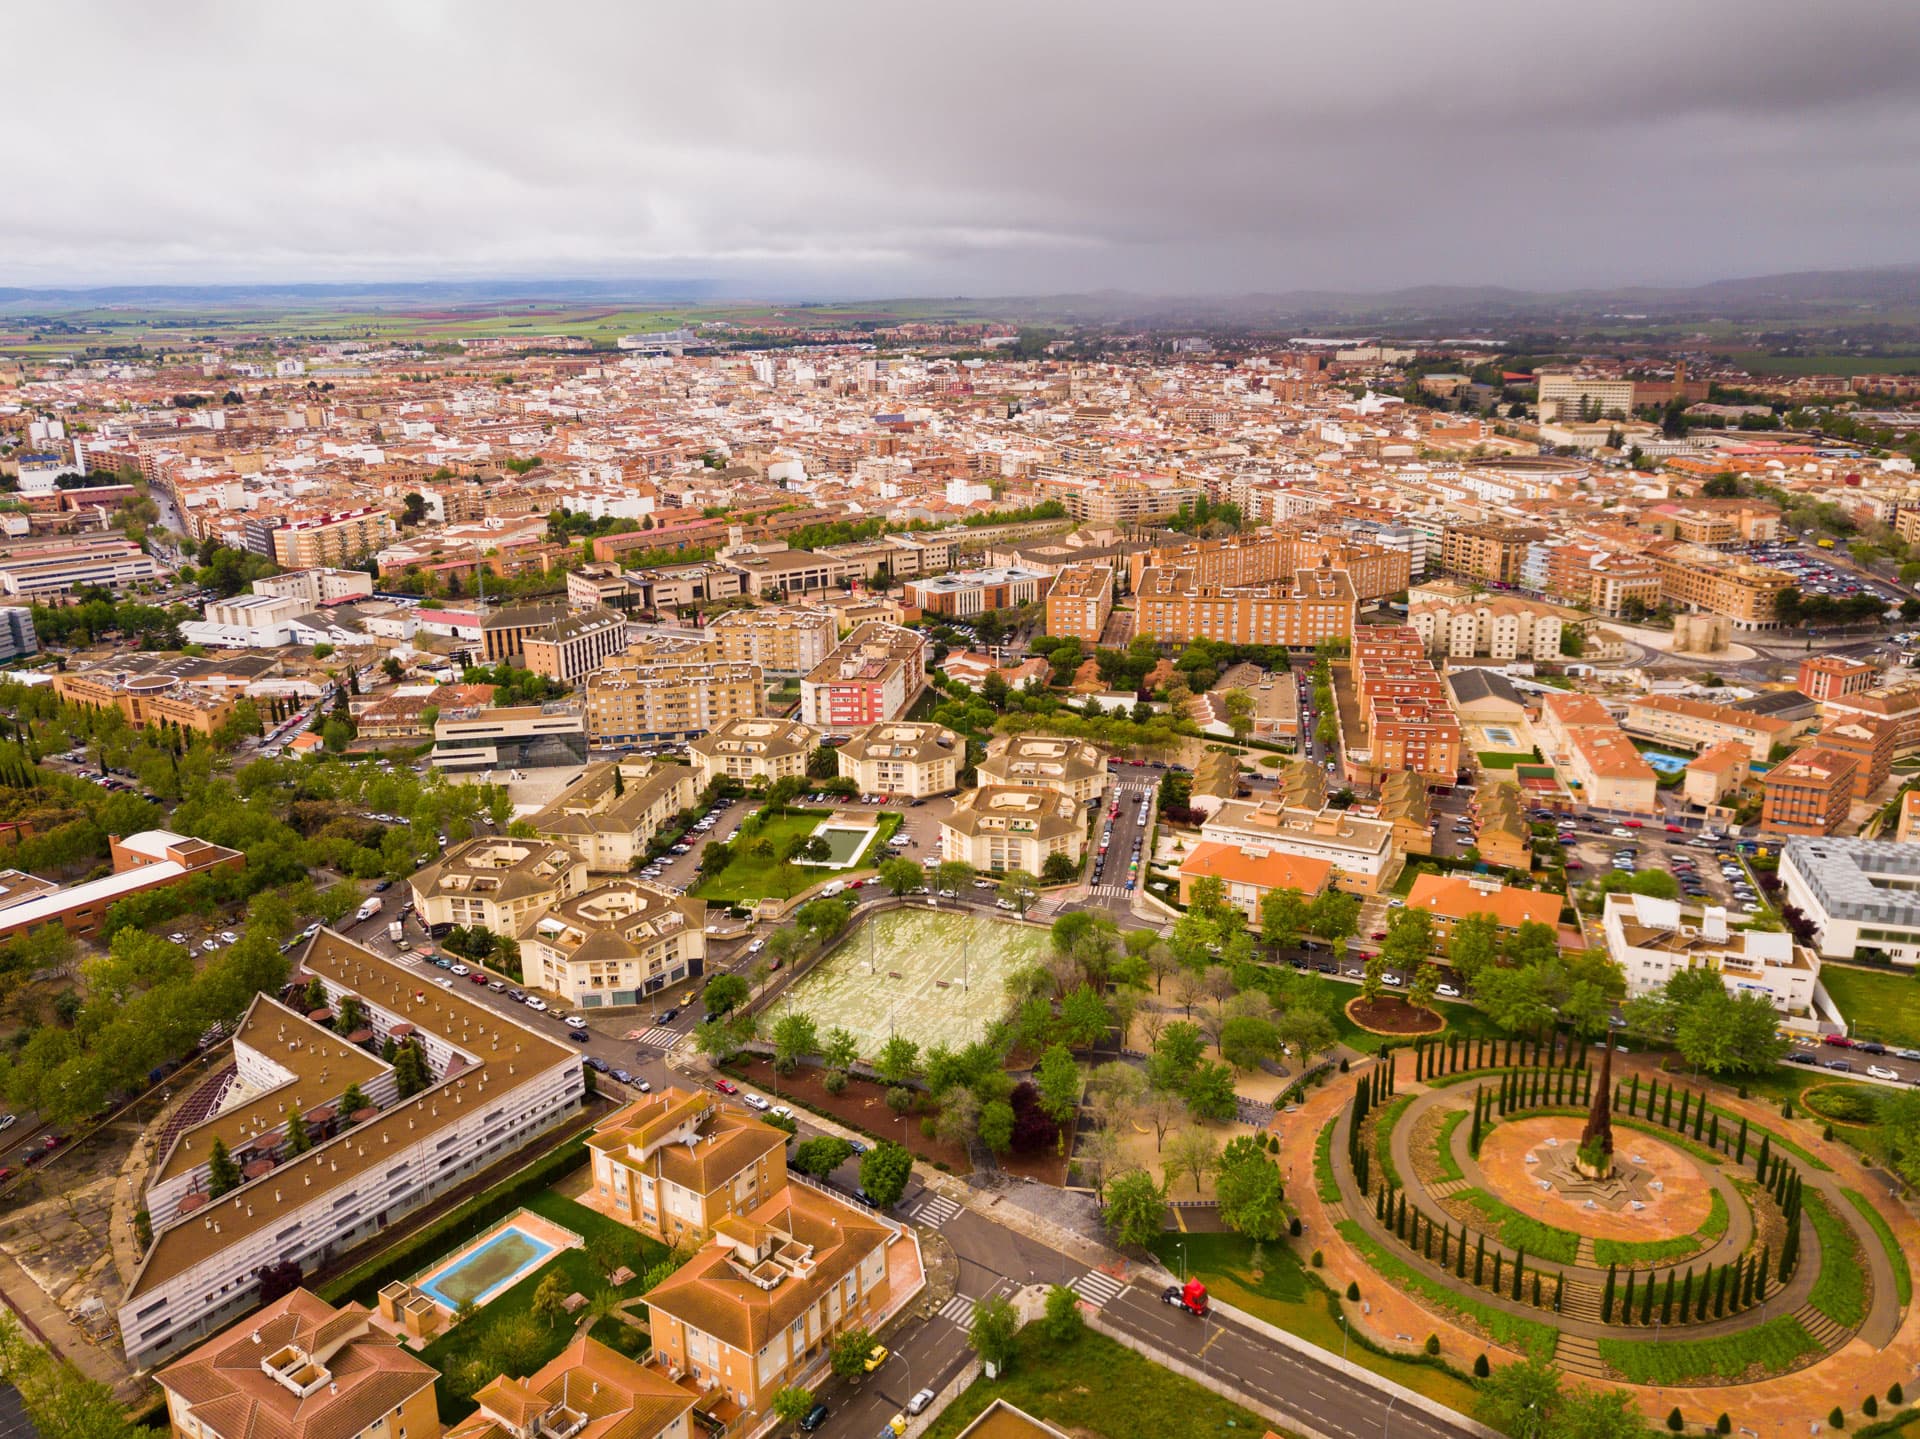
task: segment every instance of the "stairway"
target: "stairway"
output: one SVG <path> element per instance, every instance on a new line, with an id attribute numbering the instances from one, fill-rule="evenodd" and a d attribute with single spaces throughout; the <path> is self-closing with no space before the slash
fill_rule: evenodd
<path id="1" fill-rule="evenodd" d="M 1468 1181 L 1464 1178 L 1441 1181 L 1429 1186 L 1429 1192 L 1435 1199 L 1445 1199 L 1469 1187 Z"/>
<path id="2" fill-rule="evenodd" d="M 1597 1341 L 1591 1337 L 1575 1335 L 1562 1330 L 1555 1349 L 1554 1362 L 1566 1373 L 1596 1379 L 1609 1379 L 1612 1373 L 1600 1358 Z"/>
<path id="3" fill-rule="evenodd" d="M 1565 1317 L 1597 1323 L 1602 1322 L 1601 1307 L 1602 1288 L 1577 1281 L 1567 1282 L 1560 1311 Z M 1618 1306 L 1619 1293 L 1616 1289 L 1616 1310 Z"/>
<path id="4" fill-rule="evenodd" d="M 1596 1267 L 1594 1240 L 1589 1236 L 1583 1235 L 1579 1237 L 1575 1260 L 1576 1264 L 1583 1267 Z"/>
<path id="5" fill-rule="evenodd" d="M 1808 1304 L 1795 1311 L 1793 1316 L 1824 1351 L 1830 1351 L 1838 1347 L 1847 1337 L 1850 1331 Z"/>

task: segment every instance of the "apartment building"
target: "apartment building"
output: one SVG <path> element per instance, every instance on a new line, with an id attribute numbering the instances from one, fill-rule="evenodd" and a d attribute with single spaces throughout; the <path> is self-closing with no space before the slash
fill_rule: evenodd
<path id="1" fill-rule="evenodd" d="M 1762 833 L 1822 836 L 1837 834 L 1848 821 L 1858 764 L 1855 756 L 1813 744 L 1798 749 L 1759 778 L 1764 797 L 1760 827 Z"/>
<path id="2" fill-rule="evenodd" d="M 1542 423 L 1570 420 L 1627 418 L 1633 415 L 1635 382 L 1629 379 L 1586 375 L 1570 372 L 1541 372 L 1536 376 L 1538 413 Z"/>
<path id="3" fill-rule="evenodd" d="M 958 557 L 958 538 L 932 534 L 928 535 L 888 535 L 869 542 L 826 547 L 817 551 L 790 549 L 780 542 L 723 551 L 719 563 L 743 576 L 746 592 L 757 598 L 802 595 L 870 581 L 883 574 L 897 579 L 934 574 L 950 568 Z"/>
<path id="4" fill-rule="evenodd" d="M 769 675 L 804 675 L 823 663 L 838 641 L 838 620 L 832 611 L 824 607 L 765 606 L 753 609 L 732 611 L 712 618 L 705 627 L 706 638 L 717 647 L 718 657 L 729 662 L 755 664 Z"/>
<path id="5" fill-rule="evenodd" d="M 1053 583 L 1046 593 L 1044 632 L 1053 637 L 1077 637 L 1090 647 L 1101 641 L 1114 606 L 1115 572 L 1111 564 L 1065 564 L 1053 575 Z"/>
<path id="6" fill-rule="evenodd" d="M 1564 629 L 1569 616 L 1557 607 L 1512 596 L 1477 597 L 1455 582 L 1444 581 L 1421 586 L 1410 595 L 1407 624 L 1419 635 L 1429 655 L 1453 658 L 1487 657 L 1499 661 L 1522 659 L 1549 661 L 1561 656 Z"/>
<path id="7" fill-rule="evenodd" d="M 536 1372 L 524 1379 L 501 1375 L 473 1393 L 476 1411 L 447 1431 L 446 1439 L 635 1439 L 691 1439 L 696 1432 L 693 1417 L 702 1397 L 657 1369 L 630 1358 L 587 1335 L 579 1335 Z M 705 1439 L 711 1428 L 703 1421 L 696 1431 Z M 713 1418 L 702 1409 L 702 1421 Z"/>
<path id="8" fill-rule="evenodd" d="M 559 898 L 528 919 L 519 933 L 526 982 L 582 1008 L 635 1006 L 667 986 L 698 976 L 704 971 L 706 902 L 677 894 L 629 875 L 600 882 L 570 898 Z"/>
<path id="9" fill-rule="evenodd" d="M 587 885 L 588 863 L 572 849 L 549 841 L 489 836 L 468 840 L 452 847 L 436 862 L 415 873 L 408 881 L 420 920 L 432 929 L 481 926 L 501 936 L 516 937 L 532 917 L 561 901 L 583 892 Z"/>
<path id="10" fill-rule="evenodd" d="M 142 1200 L 157 1230 L 117 1313 L 123 1348 L 134 1366 L 149 1366 L 216 1330 L 258 1303 L 258 1268 L 288 1260 L 310 1270 L 339 1259 L 414 1210 L 506 1158 L 574 1112 L 585 1095 L 581 1060 L 571 1047 L 426 979 L 415 970 L 324 928 L 308 943 L 300 969 L 321 983 L 334 1010 L 352 995 L 366 1021 L 365 1046 L 346 1042 L 269 996 L 258 996 L 236 1030 L 232 1054 L 250 1095 L 177 1134 L 150 1172 Z M 399 1099 L 389 1064 L 376 1057 L 387 1038 L 420 1047 L 432 1082 L 422 1091 Z M 242 1184 L 212 1197 L 207 1163 L 217 1136 L 242 1168 Z M 336 1124 L 335 1105 L 355 1082 L 376 1111 L 348 1127 Z M 312 1147 L 296 1154 L 285 1141 L 288 1111 L 305 1113 Z"/>
<path id="11" fill-rule="evenodd" d="M 1396 881 L 1405 860 L 1393 843 L 1393 825 L 1332 808 L 1291 808 L 1277 801 L 1225 800 L 1201 827 L 1201 842 L 1229 846 L 1257 857 L 1274 854 L 1326 861 L 1331 866 L 1332 882 L 1340 890 L 1365 896 L 1379 893 Z"/>
<path id="12" fill-rule="evenodd" d="M 1424 641 L 1412 627 L 1363 627 L 1353 636 L 1352 665 L 1356 697 L 1364 727 L 1364 749 L 1348 740 L 1347 758 L 1351 766 L 1374 778 L 1397 772 L 1409 772 L 1451 782 L 1465 758 L 1463 730 L 1448 701 L 1446 689 L 1427 658 Z"/>
<path id="13" fill-rule="evenodd" d="M 0 605 L 0 663 L 27 657 L 38 652 L 39 647 L 30 607 L 21 605 Z"/>
<path id="14" fill-rule="evenodd" d="M 1134 587 L 1148 568 L 1190 570 L 1197 584 L 1235 586 L 1268 583 L 1290 577 L 1302 569 L 1329 568 L 1347 573 L 1359 600 L 1366 602 L 1406 591 L 1412 575 L 1408 548 L 1370 543 L 1340 531 L 1323 531 L 1305 522 L 1288 522 L 1255 532 L 1207 540 L 1163 545 L 1132 554 L 1128 562 Z"/>
<path id="15" fill-rule="evenodd" d="M 1589 806 L 1601 809 L 1652 814 L 1658 810 L 1657 776 L 1602 704 L 1588 695 L 1559 694 L 1543 697 L 1540 724 L 1535 728 L 1545 748 Z"/>
<path id="16" fill-rule="evenodd" d="M 981 784 L 1056 790 L 1085 805 L 1104 795 L 1108 779 L 1108 758 L 1105 751 L 1088 741 L 1033 734 L 994 737 L 976 767 Z"/>
<path id="17" fill-rule="evenodd" d="M 526 669 L 561 683 L 571 684 L 600 668 L 608 659 L 624 651 L 626 644 L 626 620 L 615 610 L 592 610 L 559 617 L 548 626 L 524 638 L 523 657 Z"/>
<path id="18" fill-rule="evenodd" d="M 429 758 L 435 769 L 458 773 L 550 767 L 583 764 L 587 757 L 588 729 L 575 701 L 506 707 L 478 707 L 443 711 L 434 722 L 435 746 Z"/>
<path id="19" fill-rule="evenodd" d="M 1851 959 L 1862 951 L 1876 951 L 1902 966 L 1920 965 L 1920 846 L 1900 841 L 1789 837 L 1781 851 L 1780 873 L 1787 901 L 1815 924 L 1817 953 L 1824 958 Z"/>
<path id="20" fill-rule="evenodd" d="M 1739 741 L 1728 741 L 1710 746 L 1688 765 L 1683 782 L 1683 795 L 1687 802 L 1704 808 L 1718 805 L 1730 795 L 1736 795 L 1744 786 L 1751 772 L 1752 761 L 1750 747 Z"/>
<path id="21" fill-rule="evenodd" d="M 1182 644 L 1198 637 L 1226 643 L 1312 647 L 1326 640 L 1350 640 L 1355 630 L 1357 603 L 1353 587 L 1345 573 L 1323 569 L 1297 571 L 1291 582 L 1229 587 L 1202 585 L 1184 571 L 1158 568 L 1144 571 L 1136 595 L 1136 633 L 1169 644 Z"/>
<path id="22" fill-rule="evenodd" d="M 919 1283 L 917 1263 L 899 1265 L 909 1284 L 896 1296 L 890 1250 L 908 1241 L 892 1223 L 793 1179 L 754 1208 L 716 1220 L 711 1241 L 645 1297 L 656 1365 L 742 1410 L 769 1412 L 772 1395 L 785 1386 L 805 1387 L 824 1366 L 836 1335 L 854 1327 L 874 1330 Z"/>
<path id="23" fill-rule="evenodd" d="M 153 1376 L 164 1393 L 172 1439 L 257 1439 L 269 1433 L 289 1439 L 440 1439 L 436 1389 L 439 1373 L 403 1346 L 399 1337 L 374 1324 L 372 1311 L 355 1302 L 337 1308 L 304 1288 L 295 1288 L 246 1321 L 209 1340 Z"/>
<path id="24" fill-rule="evenodd" d="M 1529 544 L 1545 538 L 1545 533 L 1534 528 L 1497 524 L 1449 524 L 1442 536 L 1439 563 L 1443 571 L 1492 584 L 1514 585 L 1518 583 Z"/>
<path id="25" fill-rule="evenodd" d="M 530 817 L 529 821 L 539 839 L 570 849 L 592 873 L 626 873 L 640 859 L 659 830 L 680 812 L 692 808 L 706 780 L 697 769 L 684 765 L 625 757 L 617 762 L 593 762 L 558 796 Z"/>
<path id="26" fill-rule="evenodd" d="M 1085 808 L 1066 795 L 1055 791 L 1014 786 L 986 785 L 960 796 L 941 823 L 942 859 L 967 863 L 978 870 L 994 873 L 1020 871 L 1039 877 L 1049 856 L 1062 853 L 1077 868 L 1086 850 L 1088 823 Z"/>
<path id="27" fill-rule="evenodd" d="M 1797 667 L 1795 688 L 1802 694 L 1819 703 L 1867 692 L 1875 685 L 1880 673 L 1878 667 L 1868 662 L 1837 655 L 1812 655 L 1802 660 Z"/>
<path id="28" fill-rule="evenodd" d="M 213 870 L 242 868 L 246 861 L 243 853 L 160 829 L 133 833 L 123 838 L 109 836 L 112 874 L 65 886 L 14 870 L 0 872 L 0 940 L 37 931 L 55 923 L 76 939 L 94 938 L 114 903 L 147 890 L 172 885 Z"/>
<path id="29" fill-rule="evenodd" d="M 839 777 L 853 781 L 864 794 L 894 794 L 920 798 L 951 792 L 957 787 L 957 775 L 966 762 L 966 741 L 947 727 L 925 722 L 892 721 L 868 726 L 853 733 L 835 752 Z"/>
<path id="30" fill-rule="evenodd" d="M 548 631 L 553 624 L 567 617 L 567 607 L 563 605 L 541 604 L 522 606 L 512 606 L 488 613 L 481 619 L 482 662 L 491 665 L 524 659 L 526 642 L 531 638 Z"/>
<path id="31" fill-rule="evenodd" d="M 1483 876 L 1452 874 L 1418 874 L 1406 899 L 1406 908 L 1427 911 L 1432 917 L 1432 929 L 1437 948 L 1445 945 L 1458 921 L 1469 915 L 1491 915 L 1501 933 L 1509 933 L 1530 922 L 1556 928 L 1564 898 L 1556 893 L 1517 888 Z"/>
<path id="32" fill-rule="evenodd" d="M 1258 851 L 1204 840 L 1192 846 L 1182 860 L 1179 872 L 1179 897 L 1182 904 L 1190 904 L 1194 881 L 1214 878 L 1221 882 L 1223 899 L 1240 910 L 1251 926 L 1259 927 L 1261 902 L 1268 893 L 1278 890 L 1293 890 L 1310 900 L 1325 890 L 1334 877 L 1334 865 L 1327 860 L 1277 851 Z"/>
<path id="33" fill-rule="evenodd" d="M 291 571 L 253 581 L 251 588 L 254 595 L 265 595 L 299 601 L 310 610 L 371 597 L 375 578 L 361 569 L 343 569 L 323 567 Z"/>
<path id="34" fill-rule="evenodd" d="M 1726 556 L 1706 547 L 1675 541 L 1648 545 L 1642 556 L 1653 568 L 1659 579 L 1661 599 L 1678 609 L 1702 610 L 1726 616 L 1737 631 L 1778 628 L 1777 603 L 1780 594 L 1796 585 L 1792 575 L 1737 558 Z"/>
<path id="35" fill-rule="evenodd" d="M 669 1086 L 622 1109 L 598 1125 L 586 1141 L 592 1162 L 593 1188 L 588 1201 L 596 1208 L 671 1247 L 704 1243 L 721 1219 L 750 1212 L 787 1186 L 786 1135 L 778 1129 L 723 1102 L 714 1094 Z"/>
<path id="36" fill-rule="evenodd" d="M 283 568 L 300 569 L 347 565 L 377 551 L 394 539 L 396 532 L 391 515 L 373 506 L 343 511 L 329 512 L 289 519 L 271 532 L 272 556 Z"/>
<path id="37" fill-rule="evenodd" d="M 1130 529 L 1174 517 L 1182 507 L 1206 497 L 1202 485 L 1166 476 L 1124 475 L 1096 477 L 1074 474 L 1043 474 L 1037 477 L 1037 487 L 1044 498 L 1061 500 L 1074 522 L 1100 527 Z"/>
<path id="38" fill-rule="evenodd" d="M 1920 752 L 1920 682 L 1907 681 L 1843 695 L 1822 702 L 1823 723 L 1828 724 L 1851 720 L 1878 719 L 1895 725 L 1895 758 L 1902 758 Z"/>
<path id="39" fill-rule="evenodd" d="M 1820 972 L 1820 960 L 1783 931 L 1732 930 L 1724 907 L 1685 907 L 1678 901 L 1625 893 L 1605 895 L 1601 925 L 1608 955 L 1620 968 L 1630 996 L 1658 992 L 1678 973 L 1701 970 L 1717 973 L 1730 994 L 1765 993 L 1782 1015 L 1810 1015 Z"/>
<path id="40" fill-rule="evenodd" d="M 684 740 L 715 730 L 734 720 L 759 716 L 766 712 L 764 674 L 758 665 L 675 655 L 657 659 L 628 654 L 616 657 L 586 679 L 585 707 L 588 737 L 595 748 Z"/>
<path id="41" fill-rule="evenodd" d="M 694 773 L 701 789 L 723 777 L 750 786 L 771 784 L 786 777 L 805 777 L 811 755 L 819 746 L 820 734 L 811 727 L 794 719 L 770 718 L 736 718 L 689 742 L 688 751 Z"/>
<path id="42" fill-rule="evenodd" d="M 624 614 L 646 608 L 646 584 L 636 573 L 611 563 L 591 563 L 568 571 L 566 578 L 568 608 L 576 612 L 610 609 Z"/>
<path id="43" fill-rule="evenodd" d="M 877 621 L 861 624 L 827 658 L 801 681 L 801 719 L 812 727 L 836 734 L 902 717 L 926 685 L 927 639 L 911 630 Z"/>
<path id="44" fill-rule="evenodd" d="M 1811 721 L 1795 721 L 1731 706 L 1667 695 L 1645 695 L 1629 701 L 1620 726 L 1628 732 L 1688 749 L 1703 750 L 1719 743 L 1736 742 L 1746 745 L 1754 761 L 1766 761 L 1775 745 L 1787 743 L 1811 727 Z"/>
<path id="45" fill-rule="evenodd" d="M 1487 863 L 1525 873 L 1532 867 L 1531 830 L 1519 784 L 1503 779 L 1487 778 L 1481 782 L 1474 793 L 1476 806 L 1474 846 Z"/>

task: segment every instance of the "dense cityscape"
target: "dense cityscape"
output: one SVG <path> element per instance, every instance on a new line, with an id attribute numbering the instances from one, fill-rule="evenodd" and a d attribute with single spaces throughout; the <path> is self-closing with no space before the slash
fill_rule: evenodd
<path id="1" fill-rule="evenodd" d="M 561 15 L 400 5 L 381 15 L 22 13 L 19 146 L 0 250 L 0 1439 L 831 1439 L 1561 1439 L 1920 1434 L 1920 1319 L 1920 287 L 1899 178 L 1859 138 L 1909 129 L 1912 29 L 1866 0 L 1817 16 L 1621 7 L 1643 44 L 1607 47 L 1571 12 L 1442 16 L 1389 4 L 1370 17 L 983 11 L 921 36 L 911 14 L 629 12 L 584 1 Z M 936 61 L 890 90 L 913 39 Z M 568 69 L 529 67 L 566 27 Z"/>

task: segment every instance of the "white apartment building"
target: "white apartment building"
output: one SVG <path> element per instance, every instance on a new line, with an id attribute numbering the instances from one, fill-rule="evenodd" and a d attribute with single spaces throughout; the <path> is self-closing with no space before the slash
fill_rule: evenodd
<path id="1" fill-rule="evenodd" d="M 1333 865 L 1335 886 L 1364 896 L 1377 893 L 1396 879 L 1405 860 L 1393 841 L 1393 824 L 1353 816 L 1350 812 L 1334 809 L 1292 809 L 1270 801 L 1228 800 L 1202 825 L 1201 842 L 1234 847 L 1256 857 L 1274 853 L 1324 860 Z"/>
<path id="2" fill-rule="evenodd" d="M 557 904 L 535 918 L 521 936 L 523 967 L 527 982 L 583 1008 L 632 1006 L 668 985 L 701 973 L 705 955 L 705 901 L 683 897 L 630 876 L 601 883 L 576 897 Z"/>
<path id="3" fill-rule="evenodd" d="M 580 1056 L 563 1044 L 330 930 L 322 930 L 310 941 L 301 966 L 320 980 L 335 1011 L 349 994 L 359 1001 L 367 1036 L 350 1046 L 271 997 L 258 996 L 235 1037 L 234 1052 L 242 1098 L 176 1136 L 151 1173 L 144 1201 L 157 1235 L 138 1266 L 117 1316 L 128 1361 L 149 1367 L 258 1305 L 260 1266 L 288 1259 L 310 1272 L 374 1238 L 401 1217 L 505 1158 L 576 1110 L 585 1094 Z M 387 1037 L 421 1046 L 432 1083 L 406 1099 L 393 1097 L 392 1067 L 375 1057 Z M 210 1196 L 208 1161 L 215 1137 L 255 1176 L 217 1197 Z M 332 1108 L 355 1081 L 376 1111 L 344 1125 Z M 294 1155 L 283 1144 L 288 1110 L 305 1113 L 313 1147 Z M 362 1066 L 373 1066 L 375 1077 L 361 1081 Z"/>
<path id="4" fill-rule="evenodd" d="M 1430 654 L 1439 657 L 1552 660 L 1561 654 L 1563 618 L 1554 607 L 1518 598 L 1455 596 L 1440 597 L 1429 593 L 1443 586 L 1423 587 L 1419 597 L 1410 597 L 1408 625 L 1418 633 Z M 1445 589 L 1464 588 L 1448 584 Z"/>
<path id="5" fill-rule="evenodd" d="M 796 720 L 768 717 L 742 717 L 728 720 L 714 730 L 691 741 L 687 749 L 701 789 L 722 777 L 750 785 L 757 782 L 769 784 L 786 777 L 805 777 L 810 757 L 819 744 L 819 732 Z"/>
<path id="6" fill-rule="evenodd" d="M 501 935 L 515 936 L 535 913 L 582 892 L 586 886 L 588 862 L 572 848 L 552 841 L 483 836 L 454 846 L 437 862 L 417 872 L 409 881 L 419 916 L 430 927 L 446 925 L 481 926 Z"/>
<path id="7" fill-rule="evenodd" d="M 1730 993 L 1763 992 L 1783 1014 L 1804 1015 L 1811 1011 L 1821 963 L 1813 954 L 1795 945 L 1788 932 L 1732 931 L 1724 907 L 1686 908 L 1678 901 L 1624 893 L 1607 894 L 1603 914 L 1603 930 L 1609 955 L 1621 968 L 1630 995 L 1662 989 L 1676 973 L 1700 968 L 1717 972 Z"/>
<path id="8" fill-rule="evenodd" d="M 893 721 L 871 725 L 857 731 L 835 751 L 839 777 L 854 781 L 864 794 L 903 794 L 917 799 L 954 790 L 959 768 L 965 764 L 966 742 L 955 732 L 943 726 L 922 722 Z"/>
<path id="9" fill-rule="evenodd" d="M 1830 837 L 1789 839 L 1782 851 L 1779 873 L 1788 900 L 1816 926 L 1815 948 L 1825 958 L 1850 959 L 1864 949 L 1878 950 L 1900 966 L 1920 966 L 1920 843 Z"/>
<path id="10" fill-rule="evenodd" d="M 967 863 L 976 869 L 989 872 L 1022 871 L 1039 877 L 1050 854 L 1064 853 L 1077 867 L 1086 848 L 1088 824 L 1084 808 L 1066 795 L 1050 790 L 986 785 L 960 797 L 941 825 L 942 859 Z"/>
<path id="11" fill-rule="evenodd" d="M 995 737 L 976 768 L 982 784 L 1057 790 L 1084 805 L 1104 793 L 1108 777 L 1108 757 L 1102 749 L 1088 741 L 1035 734 Z"/>

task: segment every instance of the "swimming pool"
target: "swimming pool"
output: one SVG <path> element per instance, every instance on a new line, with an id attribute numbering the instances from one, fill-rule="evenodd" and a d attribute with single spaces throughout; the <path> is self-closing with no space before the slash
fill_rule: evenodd
<path id="1" fill-rule="evenodd" d="M 1682 772 L 1692 762 L 1689 757 L 1654 751 L 1642 751 L 1641 756 L 1651 768 L 1662 774 L 1673 774 Z"/>
<path id="2" fill-rule="evenodd" d="M 1494 724 L 1480 726 L 1490 744 L 1506 749 L 1519 749 L 1520 745 L 1514 730 L 1507 726 Z"/>
<path id="3" fill-rule="evenodd" d="M 878 832 L 877 826 L 856 826 L 830 820 L 823 823 L 813 831 L 813 836 L 824 840 L 830 850 L 828 858 L 815 864 L 816 868 L 843 869 L 852 867 Z"/>
<path id="4" fill-rule="evenodd" d="M 484 1305 L 544 1263 L 558 1247 L 516 1225 L 503 1229 L 477 1247 L 463 1253 L 416 1284 L 418 1289 L 450 1310 L 458 1310 L 462 1304 Z"/>

